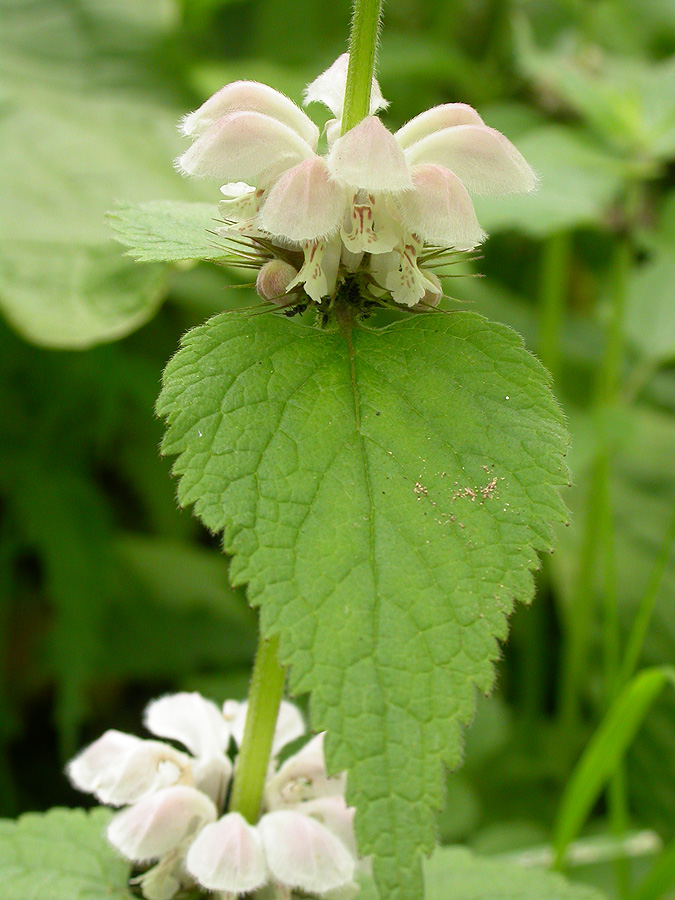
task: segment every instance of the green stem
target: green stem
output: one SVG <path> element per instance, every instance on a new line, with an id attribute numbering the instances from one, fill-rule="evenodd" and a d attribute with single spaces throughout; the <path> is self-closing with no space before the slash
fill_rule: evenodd
<path id="1" fill-rule="evenodd" d="M 559 376 L 560 354 L 560 340 L 563 323 L 567 285 L 572 249 L 571 235 L 567 232 L 551 236 L 544 244 L 542 248 L 539 295 L 540 315 L 539 356 L 556 381 Z"/>
<path id="2" fill-rule="evenodd" d="M 608 328 L 607 341 L 596 388 L 596 404 L 611 404 L 616 401 L 622 369 L 625 339 L 624 332 L 624 322 L 628 275 L 632 259 L 632 250 L 629 238 L 624 235 L 619 241 L 612 264 L 610 277 L 611 281 L 611 316 Z"/>
<path id="3" fill-rule="evenodd" d="M 342 122 L 342 134 L 348 131 L 369 115 L 372 80 L 374 73 L 376 50 L 381 16 L 382 0 L 355 0 L 349 43 L 349 57 Z"/>
<path id="4" fill-rule="evenodd" d="M 253 825 L 259 817 L 263 791 L 271 755 L 274 734 L 285 681 L 285 673 L 278 661 L 278 636 L 267 640 L 261 638 L 258 647 L 248 699 L 248 706 L 244 734 L 238 759 L 229 811 L 238 812 Z"/>
<path id="5" fill-rule="evenodd" d="M 580 730 L 580 704 L 585 677 L 587 659 L 593 630 L 595 577 L 601 526 L 599 512 L 601 495 L 597 460 L 590 473 L 590 483 L 585 504 L 586 513 L 577 569 L 568 607 L 564 618 L 565 632 L 562 666 L 559 711 L 564 743 L 571 755 L 576 753 L 576 744 Z"/>
<path id="6" fill-rule="evenodd" d="M 641 598 L 632 624 L 618 677 L 619 688 L 630 680 L 637 667 L 651 619 L 675 540 L 675 509 L 673 511 L 664 539 L 651 572 L 647 586 Z"/>

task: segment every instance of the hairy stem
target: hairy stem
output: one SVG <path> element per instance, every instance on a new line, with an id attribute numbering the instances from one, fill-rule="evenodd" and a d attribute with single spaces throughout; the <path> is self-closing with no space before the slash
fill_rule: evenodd
<path id="1" fill-rule="evenodd" d="M 249 695 L 244 735 L 238 759 L 230 806 L 231 811 L 240 813 L 249 823 L 254 824 L 259 818 L 264 786 L 271 755 L 274 734 L 285 681 L 285 673 L 278 661 L 278 636 L 267 640 L 261 638 L 258 646 Z"/>
<path id="2" fill-rule="evenodd" d="M 342 130 L 343 134 L 355 126 L 364 118 L 369 115 L 372 81 L 374 73 L 376 50 L 381 16 L 382 0 L 355 0 L 349 43 L 349 57 L 342 122 Z"/>

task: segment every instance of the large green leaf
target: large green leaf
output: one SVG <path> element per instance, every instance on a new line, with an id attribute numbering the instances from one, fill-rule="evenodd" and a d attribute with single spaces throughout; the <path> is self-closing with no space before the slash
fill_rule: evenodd
<path id="1" fill-rule="evenodd" d="M 151 65 L 141 68 L 128 51 L 149 48 L 158 28 L 170 23 L 176 5 L 165 0 L 130 0 L 112 5 L 95 0 L 37 0 L 31 3 L 0 0 L 3 25 L 0 47 L 0 189 L 7 212 L 0 225 L 0 309 L 19 332 L 32 341 L 49 346 L 82 348 L 126 335 L 152 317 L 167 287 L 160 267 L 134 267 L 112 239 L 104 215 L 116 199 L 143 201 L 165 196 L 180 200 L 199 199 L 199 189 L 177 175 L 170 164 L 182 147 L 175 126 L 181 111 L 167 106 Z"/>
<path id="2" fill-rule="evenodd" d="M 391 900 L 420 900 L 419 852 L 430 852 L 435 840 L 434 815 L 442 802 L 442 761 L 456 767 L 460 756 L 460 725 L 472 717 L 475 687 L 488 692 L 494 679 L 493 665 L 514 598 L 531 599 L 537 550 L 551 547 L 550 522 L 565 517 L 557 486 L 566 482 L 564 425 L 541 365 L 525 350 L 518 335 L 477 315 L 463 312 L 410 318 L 381 331 L 322 332 L 277 316 L 221 315 L 189 333 L 167 369 L 157 411 L 169 421 L 163 452 L 178 455 L 179 502 L 191 505 L 213 532 L 223 531 L 234 583 L 249 583 L 249 600 L 261 607 L 264 634 L 281 633 L 281 658 L 290 668 L 291 692 L 310 692 L 313 726 L 328 731 L 327 756 L 332 770 L 349 769 L 349 800 L 358 807 L 356 828 L 363 854 L 375 854 L 374 870 L 382 895 Z"/>
<path id="3" fill-rule="evenodd" d="M 92 811 L 55 809 L 45 814 L 26 814 L 17 821 L 0 820 L 0 900 L 122 900 L 132 900 L 133 896 L 127 888 L 129 865 L 115 853 L 105 839 L 104 831 L 110 816 L 109 811 L 99 808 Z"/>

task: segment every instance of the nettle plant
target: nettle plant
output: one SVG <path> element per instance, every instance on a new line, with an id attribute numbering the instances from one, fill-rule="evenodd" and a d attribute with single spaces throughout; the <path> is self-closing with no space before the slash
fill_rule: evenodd
<path id="1" fill-rule="evenodd" d="M 152 733 L 182 746 L 109 732 L 75 759 L 68 770 L 73 783 L 119 810 L 108 824 L 108 839 L 134 866 L 135 884 L 148 900 L 167 900 L 182 891 L 218 891 L 223 898 L 312 896 L 338 898 L 375 890 L 383 900 L 418 900 L 424 895 L 421 860 L 436 846 L 436 815 L 443 803 L 444 768 L 460 764 L 462 727 L 472 719 L 475 689 L 488 693 L 513 600 L 530 601 L 538 552 L 551 550 L 552 524 L 566 517 L 558 489 L 567 482 L 565 426 L 546 372 L 513 331 L 472 312 L 440 309 L 443 274 L 485 239 L 469 195 L 532 191 L 536 177 L 516 148 L 463 103 L 450 103 L 423 112 L 392 135 L 376 114 L 386 106 L 373 75 L 380 4 L 357 2 L 349 51 L 307 87 L 306 101 L 326 104 L 334 116 L 325 127 L 325 152 L 319 153 L 320 130 L 302 110 L 272 87 L 247 81 L 228 84 L 180 123 L 193 142 L 176 163 L 183 173 L 221 181 L 220 224 L 214 231 L 210 205 L 147 204 L 118 211 L 115 228 L 140 259 L 207 258 L 254 269 L 263 315 L 224 312 L 188 333 L 166 371 L 157 410 L 168 422 L 162 452 L 175 456 L 180 504 L 191 505 L 209 530 L 222 534 L 234 584 L 247 584 L 249 601 L 260 610 L 260 642 L 247 706 L 228 703 L 223 710 L 197 695 L 177 694 L 150 705 L 145 723 Z M 310 728 L 317 736 L 291 754 L 286 743 L 306 731 L 296 709 L 281 703 L 286 680 L 291 696 L 309 695 Z M 374 328 L 371 314 L 381 307 L 402 313 L 393 324 Z"/>

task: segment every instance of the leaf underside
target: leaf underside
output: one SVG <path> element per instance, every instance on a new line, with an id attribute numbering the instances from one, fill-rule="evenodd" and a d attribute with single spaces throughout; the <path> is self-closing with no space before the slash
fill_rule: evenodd
<path id="1" fill-rule="evenodd" d="M 414 316 L 380 331 L 322 332 L 276 315 L 244 318 L 224 313 L 189 333 L 167 369 L 157 411 L 169 421 L 162 451 L 175 455 L 181 505 L 192 504 L 208 528 L 222 533 L 234 583 L 247 583 L 250 602 L 260 606 L 263 635 L 281 634 L 281 661 L 289 667 L 289 689 L 296 694 L 310 692 L 313 728 L 328 731 L 326 747 L 329 769 L 349 771 L 348 801 L 357 807 L 356 829 L 362 854 L 374 856 L 374 873 L 381 895 L 389 900 L 418 900 L 422 893 L 419 855 L 433 849 L 436 811 L 442 806 L 442 763 L 458 766 L 461 747 L 460 725 L 471 720 L 475 687 L 487 693 L 492 686 L 499 639 L 504 639 L 514 596 L 527 602 L 532 596 L 536 551 L 551 548 L 551 523 L 566 516 L 557 488 L 569 479 L 565 465 L 566 431 L 543 368 L 513 331 L 468 312 Z"/>

